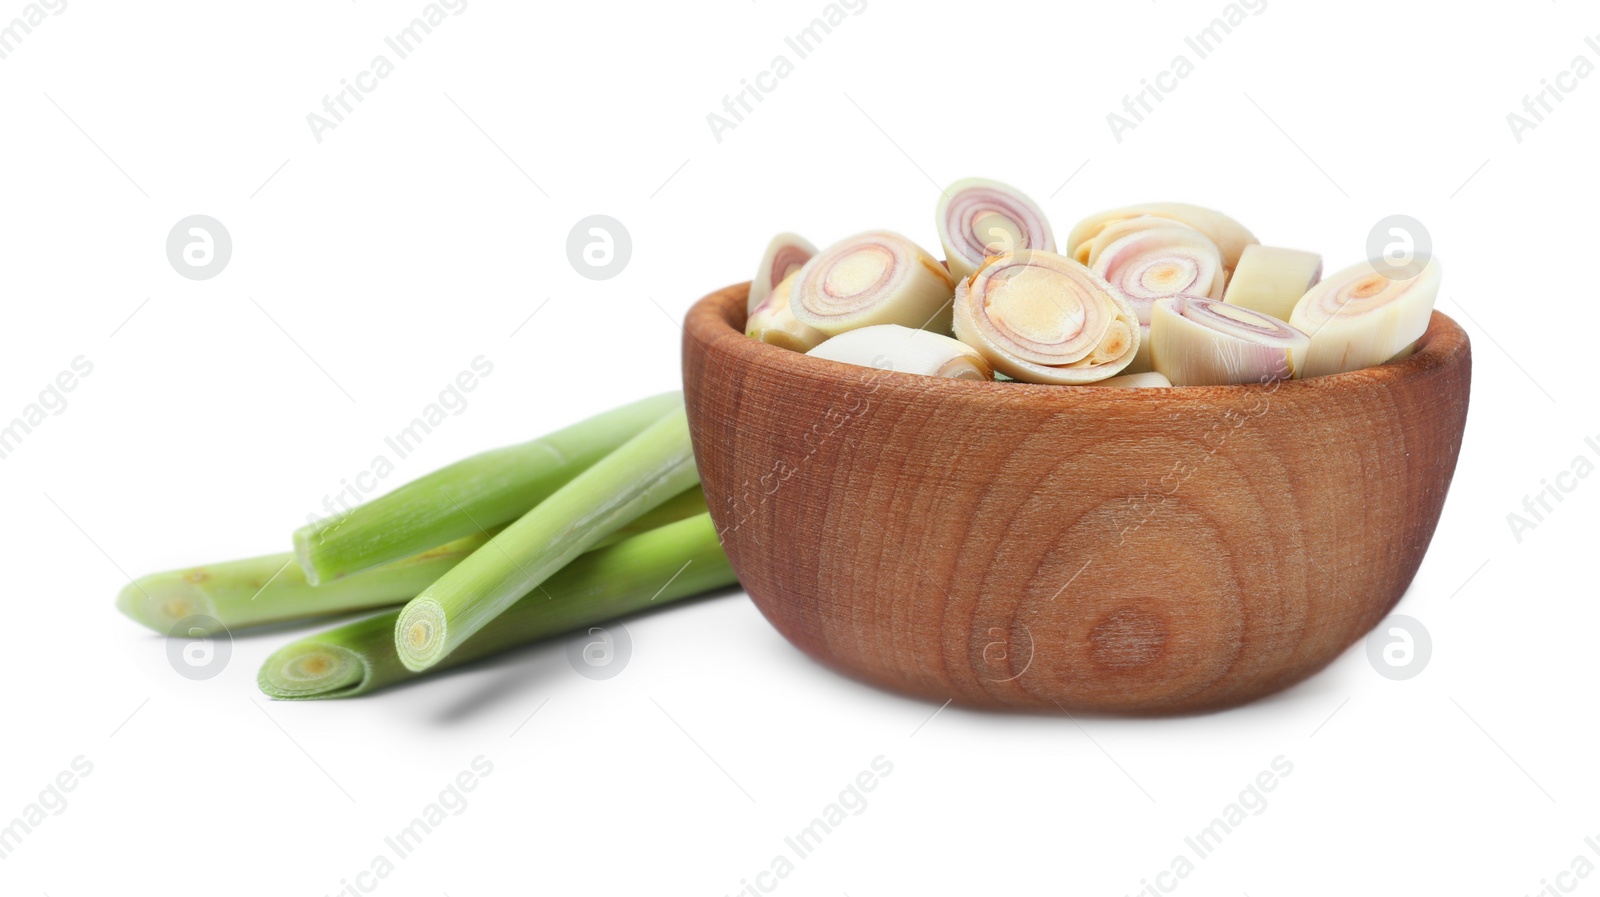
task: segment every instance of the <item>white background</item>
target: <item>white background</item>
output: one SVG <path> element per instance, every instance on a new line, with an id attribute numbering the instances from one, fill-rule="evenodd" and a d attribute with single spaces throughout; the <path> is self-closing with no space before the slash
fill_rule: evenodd
<path id="1" fill-rule="evenodd" d="M 823 10 L 823 0 L 471 5 L 448 19 L 319 144 L 305 118 L 373 59 L 424 3 L 69 3 L 0 61 L 1 420 L 17 414 L 77 355 L 94 364 L 69 401 L 0 463 L 6 571 L 1 824 L 82 754 L 94 770 L 0 865 L 4 894 L 333 894 L 479 754 L 494 772 L 374 893 L 736 893 L 879 754 L 894 771 L 776 890 L 777 894 L 1136 893 L 1280 754 L 1294 771 L 1176 890 L 1182 894 L 1534 893 L 1568 869 L 1600 829 L 1594 751 L 1594 570 L 1600 478 L 1588 478 L 1519 542 L 1506 517 L 1600 439 L 1593 385 L 1595 165 L 1600 77 L 1574 80 L 1563 102 L 1518 141 L 1505 117 L 1582 55 L 1599 64 L 1600 17 L 1575 3 L 1267 5 L 1202 60 L 1183 42 L 1224 10 L 1224 2 L 936 4 L 868 0 L 801 62 L 783 43 Z M 1434 646 L 1427 668 L 1408 682 L 1380 677 L 1359 645 L 1311 681 L 1255 705 L 1213 715 L 1157 720 L 982 715 L 882 694 L 824 671 L 786 644 L 737 592 L 629 622 L 632 663 L 609 682 L 580 678 L 557 642 L 439 679 L 346 703 L 274 704 L 255 690 L 255 668 L 288 634 L 239 636 L 224 674 L 195 683 L 169 667 L 164 641 L 113 612 L 126 575 L 285 549 L 291 532 L 480 353 L 495 369 L 383 488 L 479 450 L 522 440 L 677 382 L 681 314 L 703 293 L 749 276 L 769 234 L 792 228 L 821 244 L 869 227 L 892 227 L 931 247 L 937 186 L 970 174 L 1002 178 L 1038 197 L 1062 234 L 1080 215 L 1130 202 L 1178 199 L 1225 209 L 1269 243 L 1320 250 L 1333 270 L 1362 259 L 1372 224 L 1400 212 L 1426 223 L 1446 273 L 1439 306 L 1470 331 L 1477 370 L 1461 463 L 1430 553 L 1398 611 L 1424 622 Z M 565 256 L 568 229 L 595 213 L 619 218 L 634 240 L 629 267 L 605 283 L 579 278 Z M 233 260 L 214 280 L 180 279 L 163 253 L 174 222 L 212 214 L 232 232 Z M 1183 53 L 1196 65 L 1145 121 L 1115 140 L 1105 116 Z M 783 52 L 796 70 L 718 142 L 706 116 Z M 1600 877 L 1560 883 L 1600 894 Z M 2 0 L 0 23 L 26 6 Z"/>

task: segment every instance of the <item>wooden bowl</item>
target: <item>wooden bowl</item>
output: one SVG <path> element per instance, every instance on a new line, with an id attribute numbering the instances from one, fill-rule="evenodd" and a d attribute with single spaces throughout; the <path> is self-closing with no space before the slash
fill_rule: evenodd
<path id="1" fill-rule="evenodd" d="M 1405 593 L 1431 540 L 1454 472 L 1468 408 L 1471 352 L 1467 335 L 1438 311 L 1413 356 L 1378 368 L 1283 384 L 1148 390 L 952 381 L 851 366 L 776 348 L 743 336 L 748 283 L 719 290 L 694 305 L 685 322 L 684 381 L 695 452 L 714 520 L 742 585 L 785 638 L 824 664 L 884 688 L 937 701 L 992 708 L 1147 713 L 1189 712 L 1239 704 L 1285 688 L 1321 669 L 1376 625 Z"/>

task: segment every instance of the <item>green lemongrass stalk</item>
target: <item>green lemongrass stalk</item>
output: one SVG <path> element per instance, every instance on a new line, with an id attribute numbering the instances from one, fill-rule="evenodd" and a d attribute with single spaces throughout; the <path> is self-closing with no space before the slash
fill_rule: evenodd
<path id="1" fill-rule="evenodd" d="M 310 583 L 318 584 L 406 557 L 517 518 L 667 413 L 683 406 L 680 392 L 658 395 L 604 413 L 535 440 L 478 454 L 426 475 L 387 494 L 328 519 L 302 527 L 294 535 L 295 554 Z"/>
<path id="2" fill-rule="evenodd" d="M 736 583 L 736 577 L 722 550 L 710 514 L 700 514 L 583 554 L 544 582 L 544 591 L 525 596 L 427 672 L 459 665 L 524 644 Z M 277 651 L 264 662 L 257 680 L 262 691 L 276 699 L 350 698 L 426 674 L 408 670 L 397 652 L 394 634 L 400 611 L 394 610 L 304 638 Z"/>
<path id="3" fill-rule="evenodd" d="M 184 618 L 199 614 L 215 618 L 230 630 L 404 604 L 489 540 L 502 526 L 470 536 L 408 558 L 315 586 L 309 584 L 292 553 L 281 553 L 152 574 L 138 578 L 123 589 L 115 604 L 129 618 L 165 635 Z M 703 492 L 697 484 L 622 528 L 597 546 L 602 547 L 671 523 L 708 512 Z"/>
<path id="4" fill-rule="evenodd" d="M 394 635 L 402 663 L 417 672 L 434 665 L 562 567 L 606 537 L 699 481 L 691 446 L 687 419 L 681 406 L 567 483 L 408 603 L 398 619 Z"/>
<path id="5" fill-rule="evenodd" d="M 192 615 L 205 615 L 220 621 L 228 630 L 395 605 L 410 600 L 488 541 L 493 533 L 479 533 L 410 557 L 319 586 L 312 586 L 290 552 L 145 575 L 123 588 L 116 601 L 118 609 L 133 620 L 165 635 L 181 620 Z"/>
<path id="6" fill-rule="evenodd" d="M 656 529 L 667 524 L 709 512 L 709 508 L 702 487 L 697 483 L 653 509 L 643 514 L 631 522 L 620 527 L 609 536 L 596 543 L 594 548 L 606 547 L 633 536 Z"/>

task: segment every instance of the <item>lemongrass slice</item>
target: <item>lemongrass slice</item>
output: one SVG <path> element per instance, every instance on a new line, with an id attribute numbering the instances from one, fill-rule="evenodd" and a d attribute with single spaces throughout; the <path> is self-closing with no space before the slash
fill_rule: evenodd
<path id="1" fill-rule="evenodd" d="M 794 271 L 784 278 L 771 292 L 765 301 L 750 312 L 746 328 L 747 336 L 782 348 L 805 353 L 828 338 L 826 334 L 800 322 L 794 315 L 790 301 L 793 285 L 798 276 L 798 271 Z"/>
<path id="2" fill-rule="evenodd" d="M 981 178 L 969 178 L 956 181 L 945 189 L 936 207 L 936 224 L 950 272 L 958 280 L 969 275 L 989 256 L 1025 249 L 1042 249 L 1054 252 L 1056 247 L 1053 232 L 1041 208 L 1021 191 L 1000 182 Z"/>
<path id="3" fill-rule="evenodd" d="M 1102 212 L 1080 221 L 1069 233 L 1065 251 L 1081 262 L 1087 263 L 1087 243 L 1109 225 L 1115 222 L 1144 215 L 1166 218 L 1181 222 L 1202 231 L 1219 247 L 1225 267 L 1231 271 L 1236 267 L 1244 246 L 1258 242 L 1248 229 L 1227 215 L 1210 209 L 1183 203 L 1147 203 Z"/>
<path id="4" fill-rule="evenodd" d="M 939 334 L 892 324 L 860 328 L 832 337 L 809 351 L 808 355 L 849 364 L 919 375 L 970 380 L 993 380 L 993 370 L 989 362 L 977 350 L 958 340 Z"/>
<path id="5" fill-rule="evenodd" d="M 1141 323 L 1149 324 L 1149 305 L 1157 297 L 1180 294 L 1222 299 L 1225 280 L 1222 258 L 1217 245 L 1200 231 L 1187 228 L 1154 228 L 1128 234 L 1105 247 L 1091 267 L 1094 272 L 1102 276 L 1129 301 L 1139 315 Z"/>
<path id="6" fill-rule="evenodd" d="M 1173 387 L 1171 381 L 1159 372 L 1149 371 L 1140 373 L 1122 374 L 1090 385 L 1098 387 L 1141 388 L 1166 388 Z"/>
<path id="7" fill-rule="evenodd" d="M 747 311 L 753 317 L 758 307 L 762 306 L 782 281 L 817 254 L 816 246 L 794 233 L 784 232 L 773 237 L 764 251 L 760 264 L 752 280 L 747 303 Z"/>
<path id="8" fill-rule="evenodd" d="M 1388 361 L 1421 337 L 1427 328 L 1441 280 L 1441 270 L 1437 258 L 1430 258 L 1416 277 L 1396 280 L 1374 270 L 1369 262 L 1362 262 L 1331 275 L 1310 289 L 1295 306 L 1289 322 L 1310 335 L 1310 350 L 1299 376 L 1316 377 L 1361 369 Z"/>
<path id="9" fill-rule="evenodd" d="M 1141 337 L 1138 350 L 1126 369 L 1127 373 L 1152 372 L 1149 335 L 1152 301 L 1164 295 L 1183 294 L 1220 298 L 1226 280 L 1220 251 L 1214 242 L 1201 231 L 1181 223 L 1148 216 L 1139 216 L 1107 227 L 1095 240 L 1120 232 L 1124 234 L 1102 245 L 1093 254 L 1092 270 L 1104 277 L 1133 307 L 1141 326 Z"/>
<path id="10" fill-rule="evenodd" d="M 1157 300 L 1152 308 L 1151 351 L 1153 366 L 1175 386 L 1194 386 L 1265 383 L 1294 377 L 1310 343 L 1309 337 L 1297 328 L 1262 313 L 1213 300 L 1188 296 L 1172 296 Z"/>
<path id="11" fill-rule="evenodd" d="M 815 256 L 800 269 L 789 300 L 797 320 L 830 336 L 864 326 L 889 323 L 940 332 L 949 331 L 955 279 L 936 259 L 905 237 L 889 231 L 871 231 L 844 239 Z"/>
<path id="12" fill-rule="evenodd" d="M 1084 266 L 1064 256 L 1041 250 L 1025 250 L 989 258 L 956 288 L 953 328 L 957 338 L 978 350 L 997 369 L 1017 380 L 1039 383 L 1080 384 L 1103 380 L 1123 371 L 1137 352 L 1140 337 L 1138 317 L 1130 305 L 1103 279 Z"/>
<path id="13" fill-rule="evenodd" d="M 1166 228 L 1189 230 L 1197 230 L 1181 221 L 1151 215 L 1138 215 L 1133 217 L 1109 223 L 1091 239 L 1082 244 L 1074 255 L 1076 259 L 1092 268 L 1103 250 L 1113 242 L 1131 234 L 1144 230 Z"/>
<path id="14" fill-rule="evenodd" d="M 1320 254 L 1298 250 L 1254 244 L 1245 247 L 1237 266 L 1228 282 L 1223 298 L 1225 302 L 1266 314 L 1283 321 L 1288 321 L 1297 302 L 1321 278 L 1322 260 Z"/>

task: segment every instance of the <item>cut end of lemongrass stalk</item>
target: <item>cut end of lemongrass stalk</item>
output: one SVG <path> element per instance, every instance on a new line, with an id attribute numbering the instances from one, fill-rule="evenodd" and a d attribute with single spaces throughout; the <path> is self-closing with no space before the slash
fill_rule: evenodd
<path id="1" fill-rule="evenodd" d="M 295 561 L 301 568 L 308 584 L 314 586 L 323 584 L 326 579 L 331 578 L 331 571 L 326 568 L 319 570 L 318 555 L 314 548 L 314 543 L 327 531 L 322 523 L 305 525 L 294 532 L 292 538 Z"/>
<path id="2" fill-rule="evenodd" d="M 889 324 L 856 329 L 831 338 L 809 351 L 808 355 L 848 364 L 925 376 L 972 380 L 993 380 L 993 370 L 989 362 L 976 350 L 961 341 L 935 333 Z"/>
<path id="3" fill-rule="evenodd" d="M 281 699 L 302 699 L 314 697 L 336 697 L 339 693 L 359 687 L 368 673 L 365 662 L 360 655 L 341 646 L 310 641 L 303 641 L 289 645 L 268 657 L 258 674 L 258 686 L 266 695 Z"/>
<path id="4" fill-rule="evenodd" d="M 1322 260 L 1320 254 L 1298 250 L 1254 244 L 1246 247 L 1228 283 L 1223 298 L 1225 302 L 1253 310 L 1287 322 L 1299 300 L 1321 278 Z"/>
<path id="5" fill-rule="evenodd" d="M 407 669 L 416 672 L 432 667 L 445 655 L 448 631 L 447 617 L 443 607 L 435 600 L 418 597 L 405 606 L 395 625 L 395 641 L 398 655 Z"/>
<path id="6" fill-rule="evenodd" d="M 805 352 L 827 339 L 827 335 L 799 321 L 792 310 L 790 300 L 793 286 L 798 274 L 797 270 L 786 276 L 771 292 L 761 305 L 752 309 L 747 321 L 746 335 L 763 342 L 792 351 Z"/>
<path id="7" fill-rule="evenodd" d="M 1230 271 L 1236 267 L 1245 246 L 1258 242 L 1248 229 L 1227 215 L 1207 208 L 1183 203 L 1146 203 L 1102 212 L 1084 219 L 1073 228 L 1068 237 L 1064 251 L 1081 262 L 1088 263 L 1088 243 L 1107 227 L 1116 222 L 1144 215 L 1175 220 L 1201 231 L 1218 246 L 1225 266 Z"/>
<path id="8" fill-rule="evenodd" d="M 798 234 L 784 232 L 773 237 L 764 251 L 760 264 L 752 280 L 746 309 L 753 318 L 756 311 L 772 294 L 777 286 L 817 254 L 817 248 Z"/>
<path id="9" fill-rule="evenodd" d="M 1430 258 L 1414 278 L 1394 279 L 1374 269 L 1370 262 L 1362 262 L 1335 273 L 1311 288 L 1296 305 L 1289 322 L 1310 335 L 1310 348 L 1299 376 L 1310 378 L 1346 372 L 1382 364 L 1419 339 L 1426 331 L 1441 281 L 1441 271 L 1437 258 Z"/>
<path id="10" fill-rule="evenodd" d="M 1169 379 L 1158 372 L 1151 371 L 1147 372 L 1121 375 L 1088 385 L 1099 387 L 1135 388 L 1169 388 L 1173 385 Z"/>
<path id="11" fill-rule="evenodd" d="M 1139 321 L 1131 305 L 1100 276 L 1069 258 L 1039 249 L 991 257 L 957 287 L 953 327 L 957 338 L 978 350 L 996 369 L 1017 380 L 1038 383 L 1080 384 L 1098 381 L 1122 372 L 1136 355 L 1141 338 Z"/>
<path id="12" fill-rule="evenodd" d="M 829 247 L 806 263 L 799 272 L 791 291 L 790 306 L 798 321 L 829 336 L 876 324 L 895 324 L 938 332 L 949 331 L 951 319 L 950 303 L 956 281 L 944 266 L 906 237 L 887 231 L 874 231 L 852 236 Z"/>
<path id="13" fill-rule="evenodd" d="M 969 275 L 990 256 L 1026 249 L 1055 250 L 1055 239 L 1048 221 L 1039 205 L 1015 188 L 997 181 L 980 178 L 970 178 L 957 181 L 946 188 L 936 206 L 936 225 L 951 274 L 958 280 Z"/>
<path id="14" fill-rule="evenodd" d="M 1176 386 L 1196 386 L 1268 383 L 1294 377 L 1309 345 L 1309 337 L 1291 325 L 1261 313 L 1209 299 L 1175 295 L 1157 300 L 1153 306 L 1151 330 L 1151 355 L 1154 368 Z"/>
<path id="15" fill-rule="evenodd" d="M 200 586 L 210 575 L 204 566 L 184 570 L 159 573 L 145 576 L 131 582 L 120 591 L 116 600 L 116 608 L 131 619 L 160 633 L 168 633 L 179 621 L 194 615 L 215 616 L 215 606 Z"/>
<path id="16" fill-rule="evenodd" d="M 1144 325 L 1150 324 L 1150 305 L 1156 298 L 1177 294 L 1200 296 L 1216 299 L 1222 298 L 1226 276 L 1220 251 L 1211 239 L 1196 229 L 1185 227 L 1156 227 L 1129 233 L 1106 246 L 1091 265 L 1091 270 L 1100 275 L 1126 298 Z"/>

